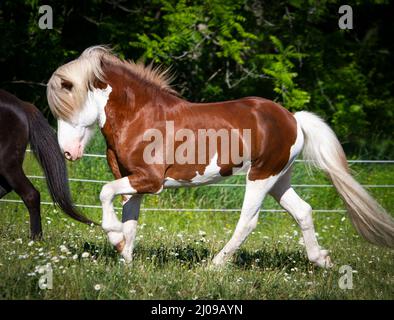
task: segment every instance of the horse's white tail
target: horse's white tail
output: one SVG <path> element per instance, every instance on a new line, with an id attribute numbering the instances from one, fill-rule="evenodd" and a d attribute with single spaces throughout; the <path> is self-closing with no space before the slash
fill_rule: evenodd
<path id="1" fill-rule="evenodd" d="M 303 152 L 303 157 L 312 165 L 323 170 L 329 176 L 338 192 L 346 204 L 351 221 L 356 229 L 365 239 L 374 244 L 387 246 L 393 248 L 394 246 L 394 220 L 368 193 L 350 174 L 345 154 L 341 145 L 332 129 L 320 118 L 312 113 L 303 111 L 295 113 L 295 117 L 303 132 L 305 137 Z"/>

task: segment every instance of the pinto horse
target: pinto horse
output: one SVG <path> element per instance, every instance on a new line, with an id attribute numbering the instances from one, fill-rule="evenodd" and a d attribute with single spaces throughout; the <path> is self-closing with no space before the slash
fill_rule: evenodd
<path id="1" fill-rule="evenodd" d="M 108 48 L 96 46 L 85 50 L 80 57 L 58 68 L 47 83 L 47 98 L 52 112 L 58 120 L 58 140 L 67 160 L 75 161 L 81 157 L 97 122 L 107 142 L 107 160 L 116 180 L 104 185 L 100 194 L 103 211 L 102 226 L 112 243 L 127 261 L 131 261 L 141 200 L 144 194 L 159 194 L 164 188 L 202 185 L 218 181 L 242 169 L 247 170 L 245 195 L 240 217 L 234 233 L 226 245 L 213 259 L 213 265 L 224 265 L 256 226 L 260 207 L 265 196 L 270 194 L 292 215 L 301 228 L 309 260 L 322 268 L 331 266 L 328 251 L 320 249 L 315 235 L 311 206 L 300 198 L 290 185 L 291 169 L 298 154 L 303 150 L 304 158 L 312 165 L 323 170 L 330 178 L 346 205 L 351 219 L 358 232 L 371 242 L 380 245 L 394 247 L 394 221 L 375 200 L 350 175 L 344 151 L 334 133 L 324 121 L 314 114 L 304 111 L 293 114 L 278 104 L 266 99 L 255 97 L 216 103 L 193 103 L 180 98 L 170 86 L 167 73 L 142 64 L 124 61 L 114 56 Z M 216 142 L 209 141 L 209 152 L 206 142 L 210 136 L 200 136 L 200 131 L 234 134 L 230 146 L 217 142 L 226 140 L 224 135 L 216 135 Z M 122 221 L 118 220 L 113 205 L 115 195 L 123 195 L 123 210 Z M 242 156 L 235 160 L 228 155 L 228 151 Z"/>
<path id="2" fill-rule="evenodd" d="M 32 104 L 22 101 L 13 95 L 0 89 L 0 198 L 13 190 L 21 197 L 29 211 L 30 219 L 30 235 L 32 239 L 41 238 L 42 234 L 40 211 L 40 194 L 25 175 L 22 165 L 27 146 L 29 142 L 32 149 L 44 172 L 47 179 L 47 185 L 53 200 L 67 215 L 81 222 L 88 223 L 92 222 L 79 213 L 73 206 L 69 189 L 65 160 L 58 144 L 55 133 L 39 110 Z"/>

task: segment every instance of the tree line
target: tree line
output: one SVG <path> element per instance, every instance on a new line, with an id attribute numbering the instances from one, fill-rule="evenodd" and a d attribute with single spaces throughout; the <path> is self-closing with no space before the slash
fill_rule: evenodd
<path id="1" fill-rule="evenodd" d="M 183 97 L 193 101 L 218 101 L 250 96 L 260 96 L 277 101 L 292 111 L 304 109 L 316 112 L 329 122 L 340 138 L 347 152 L 359 157 L 389 158 L 394 155 L 392 134 L 394 122 L 394 61 L 393 56 L 394 4 L 387 0 L 363 0 L 346 1 L 353 8 L 353 29 L 341 30 L 338 26 L 340 1 L 326 0 L 317 1 L 307 0 L 152 0 L 148 1 L 100 0 L 39 1 L 35 0 L 2 0 L 0 4 L 0 79 L 1 87 L 34 104 L 53 122 L 46 102 L 45 85 L 53 71 L 62 64 L 77 57 L 86 47 L 98 44 L 109 44 L 120 57 L 170 66 L 176 77 L 173 84 Z M 53 29 L 41 29 L 38 22 L 42 15 L 38 8 L 44 4 L 51 6 L 53 13 Z"/>

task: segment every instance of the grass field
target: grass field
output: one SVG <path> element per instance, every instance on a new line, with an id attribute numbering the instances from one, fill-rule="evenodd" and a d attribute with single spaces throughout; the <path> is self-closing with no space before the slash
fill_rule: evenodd
<path id="1" fill-rule="evenodd" d="M 335 267 L 329 270 L 316 268 L 308 262 L 304 248 L 299 244 L 300 230 L 288 214 L 281 212 L 262 212 L 256 229 L 237 254 L 233 262 L 220 272 L 206 268 L 212 256 L 219 251 L 230 237 L 239 216 L 237 212 L 205 212 L 143 211 L 140 218 L 134 262 L 128 267 L 107 241 L 104 233 L 99 228 L 86 226 L 71 220 L 52 206 L 42 205 L 44 240 L 33 243 L 28 240 L 28 210 L 21 204 L 0 202 L 0 299 L 394 299 L 394 251 L 369 245 L 356 234 L 344 212 L 313 213 L 320 246 L 330 250 Z M 142 208 L 240 208 L 244 191 L 242 187 L 206 187 L 190 189 L 166 190 L 159 196 L 146 196 Z M 84 158 L 78 162 L 69 165 L 69 177 L 111 181 L 112 177 L 105 159 Z M 364 184 L 394 184 L 393 164 L 356 164 L 351 166 L 358 180 Z M 333 188 L 314 188 L 298 187 L 297 192 L 316 209 L 343 209 L 343 205 Z M 102 184 L 71 182 L 72 192 L 76 203 L 99 205 L 98 197 Z M 295 168 L 293 184 L 329 184 L 320 172 L 309 178 L 302 163 L 298 163 Z M 371 192 L 390 213 L 394 211 L 394 188 L 370 188 Z M 48 290 L 39 289 L 40 267 L 49 263 L 53 270 L 53 288 Z M 338 282 L 342 274 L 338 271 L 341 265 L 349 265 L 353 270 L 353 289 L 347 290 L 340 289 Z M 25 163 L 25 172 L 30 175 L 42 175 L 32 155 L 27 153 Z M 32 179 L 34 183 L 41 192 L 42 201 L 50 201 L 44 180 Z M 103 140 L 98 135 L 88 152 L 104 153 Z M 101 220 L 101 209 L 84 208 L 80 210 L 96 221 Z M 244 177 L 236 176 L 222 182 L 244 184 Z M 264 208 L 280 209 L 270 197 L 264 203 Z M 13 192 L 4 199 L 20 199 Z"/>

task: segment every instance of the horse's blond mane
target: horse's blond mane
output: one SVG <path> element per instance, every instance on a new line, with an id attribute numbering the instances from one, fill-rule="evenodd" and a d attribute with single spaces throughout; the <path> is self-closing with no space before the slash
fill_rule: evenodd
<path id="1" fill-rule="evenodd" d="M 109 48 L 105 46 L 94 46 L 88 48 L 76 59 L 58 68 L 53 74 L 48 83 L 47 90 L 47 97 L 50 108 L 55 117 L 67 120 L 70 120 L 76 111 L 80 110 L 86 100 L 88 90 L 93 86 L 93 82 L 97 79 L 105 83 L 105 75 L 102 69 L 102 62 L 107 61 L 119 66 L 123 66 L 130 70 L 132 74 L 151 85 L 156 87 L 163 91 L 176 95 L 176 91 L 172 89 L 170 83 L 172 78 L 168 70 L 160 67 L 155 67 L 151 64 L 146 66 L 141 62 L 128 61 L 122 60 L 115 56 Z"/>

